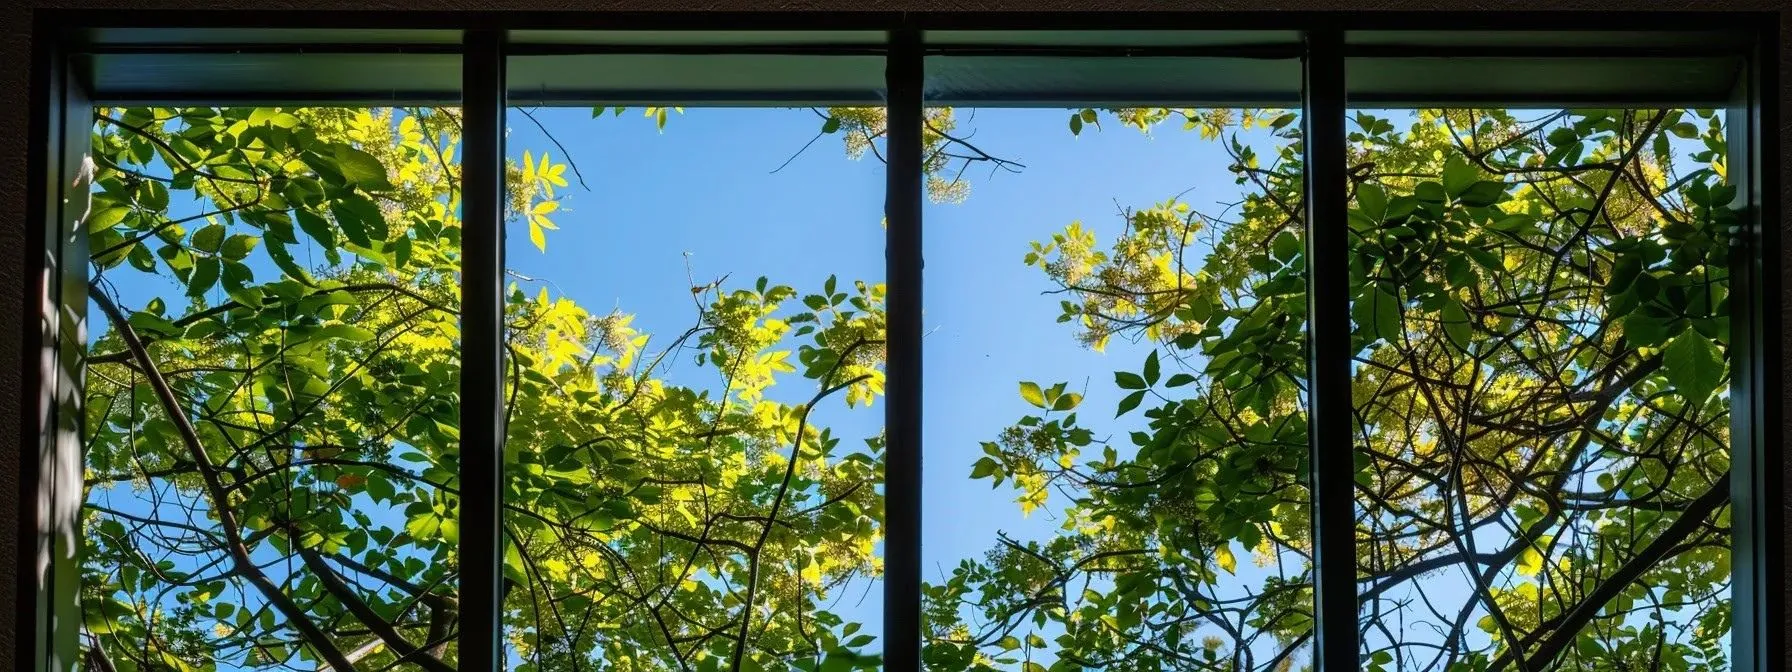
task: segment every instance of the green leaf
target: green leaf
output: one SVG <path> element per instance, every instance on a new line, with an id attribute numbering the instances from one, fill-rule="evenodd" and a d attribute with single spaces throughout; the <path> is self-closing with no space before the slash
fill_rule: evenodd
<path id="1" fill-rule="evenodd" d="M 354 195 L 332 203 L 331 210 L 346 238 L 353 244 L 363 248 L 371 248 L 373 241 L 372 232 L 378 231 L 380 239 L 384 238 L 384 221 L 377 207 L 370 200 Z"/>
<path id="2" fill-rule="evenodd" d="M 123 237 L 116 230 L 108 229 L 93 233 L 89 241 L 90 247 L 95 253 L 94 261 L 100 268 L 105 269 L 113 267 L 122 262 L 128 254 L 127 245 Z M 103 250 L 116 250 L 110 253 L 100 254 Z"/>
<path id="3" fill-rule="evenodd" d="M 1373 222 L 1381 222 L 1386 216 L 1388 202 L 1386 192 L 1380 185 L 1366 183 L 1358 187 L 1356 194 L 1358 209 Z"/>
<path id="4" fill-rule="evenodd" d="M 368 495 L 377 502 L 390 501 L 396 494 L 396 488 L 388 478 L 378 474 L 374 474 L 369 476 L 365 486 Z"/>
<path id="5" fill-rule="evenodd" d="M 1446 278 L 1449 282 L 1449 288 L 1452 290 L 1475 286 L 1478 281 L 1478 276 L 1467 256 L 1461 255 L 1449 256 L 1446 262 Z"/>
<path id="6" fill-rule="evenodd" d="M 140 138 L 134 138 L 130 141 L 129 148 L 131 158 L 139 165 L 147 166 L 156 156 L 157 149 L 155 145 L 146 139 Z"/>
<path id="7" fill-rule="evenodd" d="M 1141 390 L 1150 386 L 1140 375 L 1127 371 L 1117 371 L 1115 374 L 1115 384 L 1122 389 L 1133 390 Z"/>
<path id="8" fill-rule="evenodd" d="M 133 211 L 129 207 L 115 206 L 93 212 L 89 214 L 85 223 L 85 229 L 90 234 L 112 228 L 120 223 Z"/>
<path id="9" fill-rule="evenodd" d="M 363 342 L 372 340 L 377 336 L 373 331 L 347 324 L 335 324 L 322 327 L 311 335 L 310 340 L 340 339 L 355 342 Z"/>
<path id="10" fill-rule="evenodd" d="M 1041 408 L 1046 408 L 1043 391 L 1037 383 L 1031 382 L 1020 382 L 1020 392 L 1023 399 L 1034 406 Z"/>
<path id="11" fill-rule="evenodd" d="M 144 244 L 132 244 L 127 255 L 130 263 L 136 268 L 147 273 L 156 273 L 156 265 L 154 256 Z"/>
<path id="12" fill-rule="evenodd" d="M 1644 312 L 1639 311 L 1630 313 L 1623 318 L 1623 330 L 1628 347 L 1660 347 L 1669 335 L 1667 323 Z"/>
<path id="13" fill-rule="evenodd" d="M 1056 411 L 1067 411 L 1072 410 L 1077 407 L 1082 399 L 1082 395 L 1075 393 L 1067 393 L 1056 396 L 1053 400 L 1051 406 L 1051 410 Z"/>
<path id="14" fill-rule="evenodd" d="M 831 134 L 837 132 L 841 126 L 841 119 L 831 116 L 827 118 L 822 127 L 821 132 L 825 134 Z"/>
<path id="15" fill-rule="evenodd" d="M 180 159 L 184 159 L 186 163 L 193 164 L 203 163 L 207 157 L 204 151 L 185 137 L 175 136 L 167 139 L 168 145 L 173 148 L 174 152 Z M 171 164 L 179 162 L 170 161 Z"/>
<path id="16" fill-rule="evenodd" d="M 1460 196 L 1468 191 L 1478 180 L 1478 172 L 1468 161 L 1459 154 L 1452 153 L 1444 167 L 1442 177 L 1442 185 L 1446 193 L 1453 197 Z"/>
<path id="17" fill-rule="evenodd" d="M 1644 266 L 1641 256 L 1634 254 L 1621 254 L 1614 263 L 1605 289 L 1608 294 L 1615 294 L 1622 293 L 1629 289 L 1632 284 L 1643 270 Z"/>
<path id="18" fill-rule="evenodd" d="M 364 151 L 344 144 L 334 146 L 334 156 L 338 170 L 347 182 L 369 192 L 390 191 L 393 187 L 388 180 L 385 166 L 380 163 L 378 159 Z"/>
<path id="19" fill-rule="evenodd" d="M 1303 247 L 1299 238 L 1291 232 L 1283 231 L 1272 240 L 1272 254 L 1279 260 L 1285 263 L 1290 262 L 1301 253 Z"/>
<path id="20" fill-rule="evenodd" d="M 1166 387 L 1175 388 L 1197 381 L 1196 377 L 1187 373 L 1178 373 L 1171 376 L 1166 383 Z"/>
<path id="21" fill-rule="evenodd" d="M 1069 121 L 1069 127 L 1073 135 L 1079 135 L 1084 126 L 1084 122 L 1080 114 L 1073 114 Z"/>
<path id="22" fill-rule="evenodd" d="M 1128 395 L 1122 399 L 1117 408 L 1116 417 L 1120 417 L 1139 406 L 1144 397 L 1146 390 L 1138 390 Z"/>
<path id="23" fill-rule="evenodd" d="M 267 248 L 269 256 L 275 264 L 286 276 L 305 284 L 311 284 L 311 279 L 308 273 L 300 266 L 292 256 L 287 244 L 276 239 Z"/>
<path id="24" fill-rule="evenodd" d="M 216 284 L 221 274 L 221 266 L 218 259 L 209 257 L 195 258 L 192 274 L 188 278 L 188 295 L 193 296 L 202 296 Z"/>
<path id="25" fill-rule="evenodd" d="M 1157 350 L 1153 350 L 1148 356 L 1144 365 L 1143 376 L 1144 380 L 1147 385 L 1155 385 L 1159 378 L 1160 374 L 1160 363 Z"/>
<path id="26" fill-rule="evenodd" d="M 233 299 L 249 307 L 258 308 L 262 306 L 261 293 L 247 285 L 253 280 L 252 271 L 245 265 L 236 261 L 224 261 L 222 272 L 223 285 L 228 295 Z"/>
<path id="27" fill-rule="evenodd" d="M 425 539 L 438 537 L 441 532 L 443 520 L 431 512 L 410 518 L 406 524 L 406 532 L 414 538 Z"/>
<path id="28" fill-rule="evenodd" d="M 127 317 L 127 322 L 141 333 L 150 333 L 165 336 L 175 336 L 182 333 L 182 329 L 165 317 L 147 312 L 137 312 Z"/>
<path id="29" fill-rule="evenodd" d="M 1675 338 L 1663 351 L 1663 361 L 1664 373 L 1676 392 L 1693 404 L 1703 403 L 1719 386 L 1724 378 L 1724 362 L 1722 353 L 1704 336 L 1696 330 L 1688 329 Z"/>
<path id="30" fill-rule="evenodd" d="M 1469 346 L 1472 332 L 1468 315 L 1461 303 L 1455 300 L 1450 300 L 1443 307 L 1440 314 L 1446 336 L 1459 348 L 1466 350 Z"/>
<path id="31" fill-rule="evenodd" d="M 414 249 L 413 239 L 408 236 L 401 236 L 392 242 L 391 250 L 393 254 L 394 267 L 401 270 L 408 266 L 413 257 Z"/>
<path id="32" fill-rule="evenodd" d="M 218 253 L 225 238 L 226 231 L 224 226 L 217 224 L 209 224 L 194 233 L 191 240 L 192 248 L 211 253 Z"/>
<path id="33" fill-rule="evenodd" d="M 1281 115 L 1271 122 L 1271 129 L 1278 130 L 1284 128 L 1295 121 L 1299 116 L 1295 113 L 1290 112 Z"/>
<path id="34" fill-rule="evenodd" d="M 325 219 L 308 210 L 299 209 L 294 211 L 295 216 L 301 229 L 304 231 L 320 245 L 328 250 L 336 247 L 336 238 L 334 230 Z"/>
<path id="35" fill-rule="evenodd" d="M 1401 333 L 1401 306 L 1398 297 L 1382 289 L 1378 288 L 1363 298 L 1371 303 L 1369 307 L 1373 322 L 1368 327 L 1372 328 L 1374 336 L 1391 342 L 1397 340 Z"/>
<path id="36" fill-rule="evenodd" d="M 1476 207 L 1484 207 L 1496 204 L 1505 196 L 1506 185 L 1502 182 L 1494 181 L 1477 181 L 1459 195 L 1459 199 L 1465 206 Z"/>
<path id="37" fill-rule="evenodd" d="M 138 203 L 147 210 L 154 212 L 159 212 L 168 208 L 170 197 L 168 190 L 159 180 L 146 180 L 138 187 Z"/>
<path id="38" fill-rule="evenodd" d="M 988 477 L 994 475 L 999 471 L 1000 467 L 999 463 L 991 457 L 986 456 L 979 459 L 974 465 L 971 474 L 971 478 L 975 479 Z"/>
<path id="39" fill-rule="evenodd" d="M 235 234 L 226 239 L 222 246 L 220 251 L 225 258 L 234 261 L 240 260 L 246 257 L 260 241 L 258 237 L 245 234 Z"/>
<path id="40" fill-rule="evenodd" d="M 1596 629 L 1589 629 L 1588 633 L 1576 639 L 1575 649 L 1583 660 L 1599 660 L 1606 656 L 1607 652 L 1599 640 L 1599 636 Z"/>

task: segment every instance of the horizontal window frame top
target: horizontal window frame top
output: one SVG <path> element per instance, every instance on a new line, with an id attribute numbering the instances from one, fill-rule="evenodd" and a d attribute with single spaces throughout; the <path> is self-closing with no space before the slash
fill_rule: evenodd
<path id="1" fill-rule="evenodd" d="M 1673 105 L 1729 108 L 1742 144 L 1736 159 L 1750 208 L 1735 371 L 1735 502 L 1749 504 L 1736 529 L 1734 660 L 1738 670 L 1776 670 L 1784 657 L 1781 441 L 1779 348 L 1779 202 L 1778 13 L 1454 13 L 1430 12 L 1057 13 L 655 14 L 547 12 L 130 12 L 48 11 L 37 14 L 34 89 L 33 181 L 31 253 L 45 260 L 33 300 L 61 310 L 24 329 L 26 390 L 79 363 L 79 348 L 50 326 L 86 310 L 74 301 L 81 278 L 62 261 L 80 258 L 85 235 L 59 204 L 88 140 L 79 106 L 126 104 L 467 105 L 464 158 L 490 163 L 503 160 L 503 105 L 890 105 L 887 202 L 891 331 L 887 351 L 888 491 L 885 589 L 887 670 L 920 670 L 921 354 L 921 106 L 1263 105 L 1302 109 L 1311 145 L 1305 150 L 1309 185 L 1345 184 L 1343 117 L 1349 107 Z M 51 440 L 79 425 L 79 395 L 73 405 L 33 417 L 21 438 L 29 445 L 22 481 L 50 494 L 21 506 L 19 566 L 20 622 L 38 627 L 29 658 L 37 671 L 70 669 L 72 634 L 56 614 L 72 607 L 73 544 L 45 542 L 80 532 L 63 493 L 42 484 L 68 481 L 68 445 Z M 503 327 L 489 305 L 473 314 L 465 358 L 481 365 L 461 382 L 488 417 L 468 434 L 466 451 L 490 458 L 468 483 L 463 528 L 489 531 L 463 538 L 463 558 L 502 559 L 494 517 L 502 480 L 499 351 Z M 1350 557 L 1352 486 L 1347 461 L 1319 459 L 1321 438 L 1348 446 L 1349 372 L 1314 364 L 1308 378 L 1334 376 L 1312 392 L 1314 462 L 1324 499 L 1314 509 L 1327 557 Z M 1325 672 L 1358 667 L 1355 613 L 1355 565 L 1321 562 L 1315 570 L 1320 619 L 1316 658 Z M 502 189 L 491 165 L 470 171 L 467 245 L 495 251 L 480 258 L 481 301 L 490 302 L 503 270 Z M 462 626 L 462 669 L 501 668 L 495 566 L 463 578 L 464 603 L 480 607 Z M 1329 339 L 1331 357 L 1349 337 L 1346 284 L 1335 277 L 1312 292 L 1313 338 Z M 1342 231 L 1346 202 L 1339 190 L 1312 188 L 1309 234 Z M 825 80 L 804 71 L 820 59 L 865 59 L 869 66 Z M 726 87 L 711 69 L 739 68 L 757 58 L 760 81 Z M 1286 70 L 1282 88 L 1251 88 L 1266 63 Z M 632 69 L 677 62 L 685 74 L 661 82 Z M 1685 68 L 1682 80 L 1642 76 L 1670 60 Z M 1215 69 L 1193 83 L 1171 76 L 1184 67 Z M 1538 87 L 1479 87 L 1491 74 Z M 545 68 L 556 59 L 620 67 Z M 324 65 L 329 76 L 288 77 Z M 1536 31 L 1536 25 L 1601 27 Z"/>
<path id="2" fill-rule="evenodd" d="M 365 29 L 407 31 L 490 29 L 513 31 L 885 31 L 898 29 L 928 31 L 1075 31 L 1100 30 L 1209 32 L 1254 30 L 1293 33 L 1314 30 L 1346 30 L 1345 43 L 1389 41 L 1389 35 L 1409 35 L 1446 44 L 1445 34 L 1495 33 L 1544 35 L 1571 32 L 1587 36 L 1607 36 L 1606 42 L 1632 43 L 1639 40 L 1684 43 L 1692 32 L 1752 35 L 1753 28 L 1780 16 L 1774 11 L 1589 11 L 1567 10 L 1511 11 L 1031 11 L 871 11 L 849 12 L 787 11 L 430 11 L 374 10 L 339 12 L 283 10 L 218 9 L 175 12 L 128 9 L 43 9 L 35 13 L 43 27 L 68 34 L 91 35 L 101 31 L 164 30 Z M 1542 31 L 1537 26 L 1562 27 Z"/>
<path id="3" fill-rule="evenodd" d="M 929 63 L 987 56 L 1010 64 L 999 88 L 984 80 L 928 82 L 931 103 L 1001 105 L 1108 103 L 1240 105 L 1297 103 L 1301 92 L 1293 88 L 1263 89 L 1260 59 L 1299 59 L 1305 52 L 1301 30 L 1343 29 L 1341 49 L 1356 84 L 1346 95 L 1352 104 L 1481 103 L 1470 88 L 1477 79 L 1542 84 L 1535 87 L 1505 86 L 1492 91 L 1503 106 L 1593 105 L 1621 101 L 1705 106 L 1726 101 L 1754 40 L 1746 31 L 1753 14 L 1687 13 L 1604 15 L 1549 14 L 1449 15 L 1419 13 L 1167 14 L 898 14 L 842 15 L 837 21 L 798 14 L 639 15 L 530 13 L 397 14 L 377 12 L 344 16 L 342 26 L 319 26 L 318 12 L 132 13 L 48 12 L 40 29 L 62 36 L 75 72 L 98 104 L 206 99 L 236 104 L 349 103 L 441 104 L 456 99 L 462 44 L 455 27 L 488 27 L 503 33 L 504 53 L 523 60 L 549 56 L 637 59 L 659 56 L 691 65 L 650 86 L 577 68 L 546 69 L 547 76 L 531 76 L 512 61 L 512 98 L 544 104 L 681 102 L 693 104 L 868 103 L 882 99 L 881 80 L 867 74 L 851 86 L 808 80 L 801 57 L 887 57 L 889 29 L 915 30 Z M 751 65 L 757 57 L 756 88 L 732 84 L 720 93 L 706 71 Z M 1181 83 L 1152 72 L 1180 67 L 1156 59 L 1201 59 L 1202 82 Z M 1681 80 L 1650 76 L 1666 65 L 1684 74 Z M 1088 59 L 1076 67 L 1053 72 L 1060 59 Z M 1600 28 L 1537 30 L 1539 23 Z M 1157 85 L 1117 85 L 1157 77 Z M 1165 28 L 1189 24 L 1200 15 L 1197 29 Z"/>

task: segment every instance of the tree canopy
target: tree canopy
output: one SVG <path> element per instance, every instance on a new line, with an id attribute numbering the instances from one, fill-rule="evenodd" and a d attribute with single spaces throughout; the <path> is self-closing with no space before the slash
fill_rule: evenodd
<path id="1" fill-rule="evenodd" d="M 1519 111 L 1454 109 L 1355 113 L 1350 141 L 1351 260 L 1355 426 L 1356 455 L 1358 588 L 1368 670 L 1725 669 L 1729 626 L 1728 258 L 1736 225 L 1721 114 L 1679 109 Z M 88 357 L 82 607 L 87 664 L 110 670 L 455 668 L 459 624 L 459 113 L 453 109 L 223 108 L 96 109 L 89 215 L 95 312 L 107 324 Z M 1016 388 L 1036 410 L 997 435 L 929 449 L 982 451 L 968 477 L 1011 489 L 1021 512 L 1058 506 L 1064 526 L 1048 539 L 999 538 L 925 588 L 925 662 L 931 670 L 1292 670 L 1307 664 L 1313 621 L 1304 352 L 1307 318 L 1300 123 L 1283 110 L 1071 109 L 1065 138 L 1099 132 L 1194 133 L 1227 149 L 1240 199 L 1218 211 L 1174 197 L 1125 209 L 1108 236 L 1077 222 L 1003 258 L 1036 267 L 1063 310 L 1015 330 L 1052 329 L 1099 350 L 1118 337 L 1142 344 L 1150 355 L 1113 375 L 1118 407 L 1091 409 L 1048 369 Z M 688 330 L 642 334 L 626 311 L 599 312 L 535 279 L 513 274 L 506 310 L 505 634 L 515 670 L 839 671 L 880 668 L 876 628 L 831 612 L 829 594 L 881 574 L 883 437 L 837 435 L 811 417 L 822 406 L 881 414 L 885 287 L 873 278 L 699 279 L 692 288 Z M 562 254 L 553 237 L 570 158 L 534 147 L 508 166 L 508 221 L 544 253 Z M 968 165 L 1023 171 L 1001 148 L 975 146 L 952 109 L 935 108 L 924 133 L 929 193 L 942 203 L 973 197 Z M 881 109 L 806 109 L 852 160 L 883 157 Z M 692 356 L 708 380 L 667 379 L 666 360 Z M 813 390 L 801 404 L 768 398 L 774 384 Z M 664 133 L 677 133 L 676 108 L 646 109 Z M 591 123 L 625 123 L 625 109 L 598 108 Z"/>

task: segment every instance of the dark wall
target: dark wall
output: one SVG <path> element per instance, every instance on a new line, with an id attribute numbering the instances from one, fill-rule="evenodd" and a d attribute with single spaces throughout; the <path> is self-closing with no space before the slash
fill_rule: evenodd
<path id="1" fill-rule="evenodd" d="M 1039 10 L 1094 11 L 1187 10 L 1205 12 L 1287 10 L 1451 10 L 1455 11 L 1660 10 L 1735 10 L 1778 11 L 1781 36 L 1792 36 L 1792 15 L 1773 0 L 1637 3 L 1632 0 L 1380 0 L 1352 3 L 1312 0 L 786 0 L 771 2 L 745 0 L 267 0 L 0 0 L 0 109 L 0 240 L 0 564 L 8 567 L 17 553 L 18 502 L 27 496 L 18 473 L 22 424 L 28 410 L 20 375 L 22 323 L 39 309 L 25 297 L 27 264 L 39 258 L 40 251 L 26 246 L 27 208 L 27 130 L 34 101 L 29 101 L 33 13 L 37 9 L 236 9 L 329 11 L 380 10 L 426 10 L 737 11 L 1024 11 Z M 9 571 L 0 571 L 0 669 L 15 669 L 15 601 L 32 597 L 15 595 L 17 584 Z M 1792 41 L 1782 37 L 1779 59 L 1781 110 L 1792 109 L 1786 73 L 1792 70 Z M 1792 126 L 1784 112 L 1778 120 L 1782 165 L 1792 164 Z M 1792 181 L 1781 180 L 1780 212 L 1792 212 Z M 1791 337 L 1781 343 L 1782 363 L 1792 363 Z M 1792 287 L 1792 263 L 1782 267 L 1782 285 Z M 1783 315 L 1792 304 L 1784 294 L 1778 300 Z M 1783 538 L 1792 549 L 1792 522 Z M 1782 418 L 1792 418 L 1792 408 L 1784 408 Z"/>

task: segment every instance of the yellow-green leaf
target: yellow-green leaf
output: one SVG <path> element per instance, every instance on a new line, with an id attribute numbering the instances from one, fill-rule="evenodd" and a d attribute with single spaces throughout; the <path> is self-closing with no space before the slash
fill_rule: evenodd
<path id="1" fill-rule="evenodd" d="M 375 192 L 393 189 L 388 180 L 386 168 L 371 154 L 347 145 L 337 145 L 334 150 L 338 169 L 346 181 L 366 191 Z"/>
<path id="2" fill-rule="evenodd" d="M 529 234 L 531 242 L 537 247 L 539 251 L 545 253 L 546 243 L 543 227 L 537 221 L 531 221 L 529 227 Z"/>
<path id="3" fill-rule="evenodd" d="M 92 233 L 112 228 L 124 220 L 126 216 L 132 211 L 127 207 L 112 207 L 90 213 L 85 224 L 87 232 Z"/>
<path id="4" fill-rule="evenodd" d="M 1519 554 L 1516 569 L 1520 575 L 1529 577 L 1534 576 L 1541 572 L 1544 560 L 1542 555 L 1533 547 L 1527 547 Z"/>

